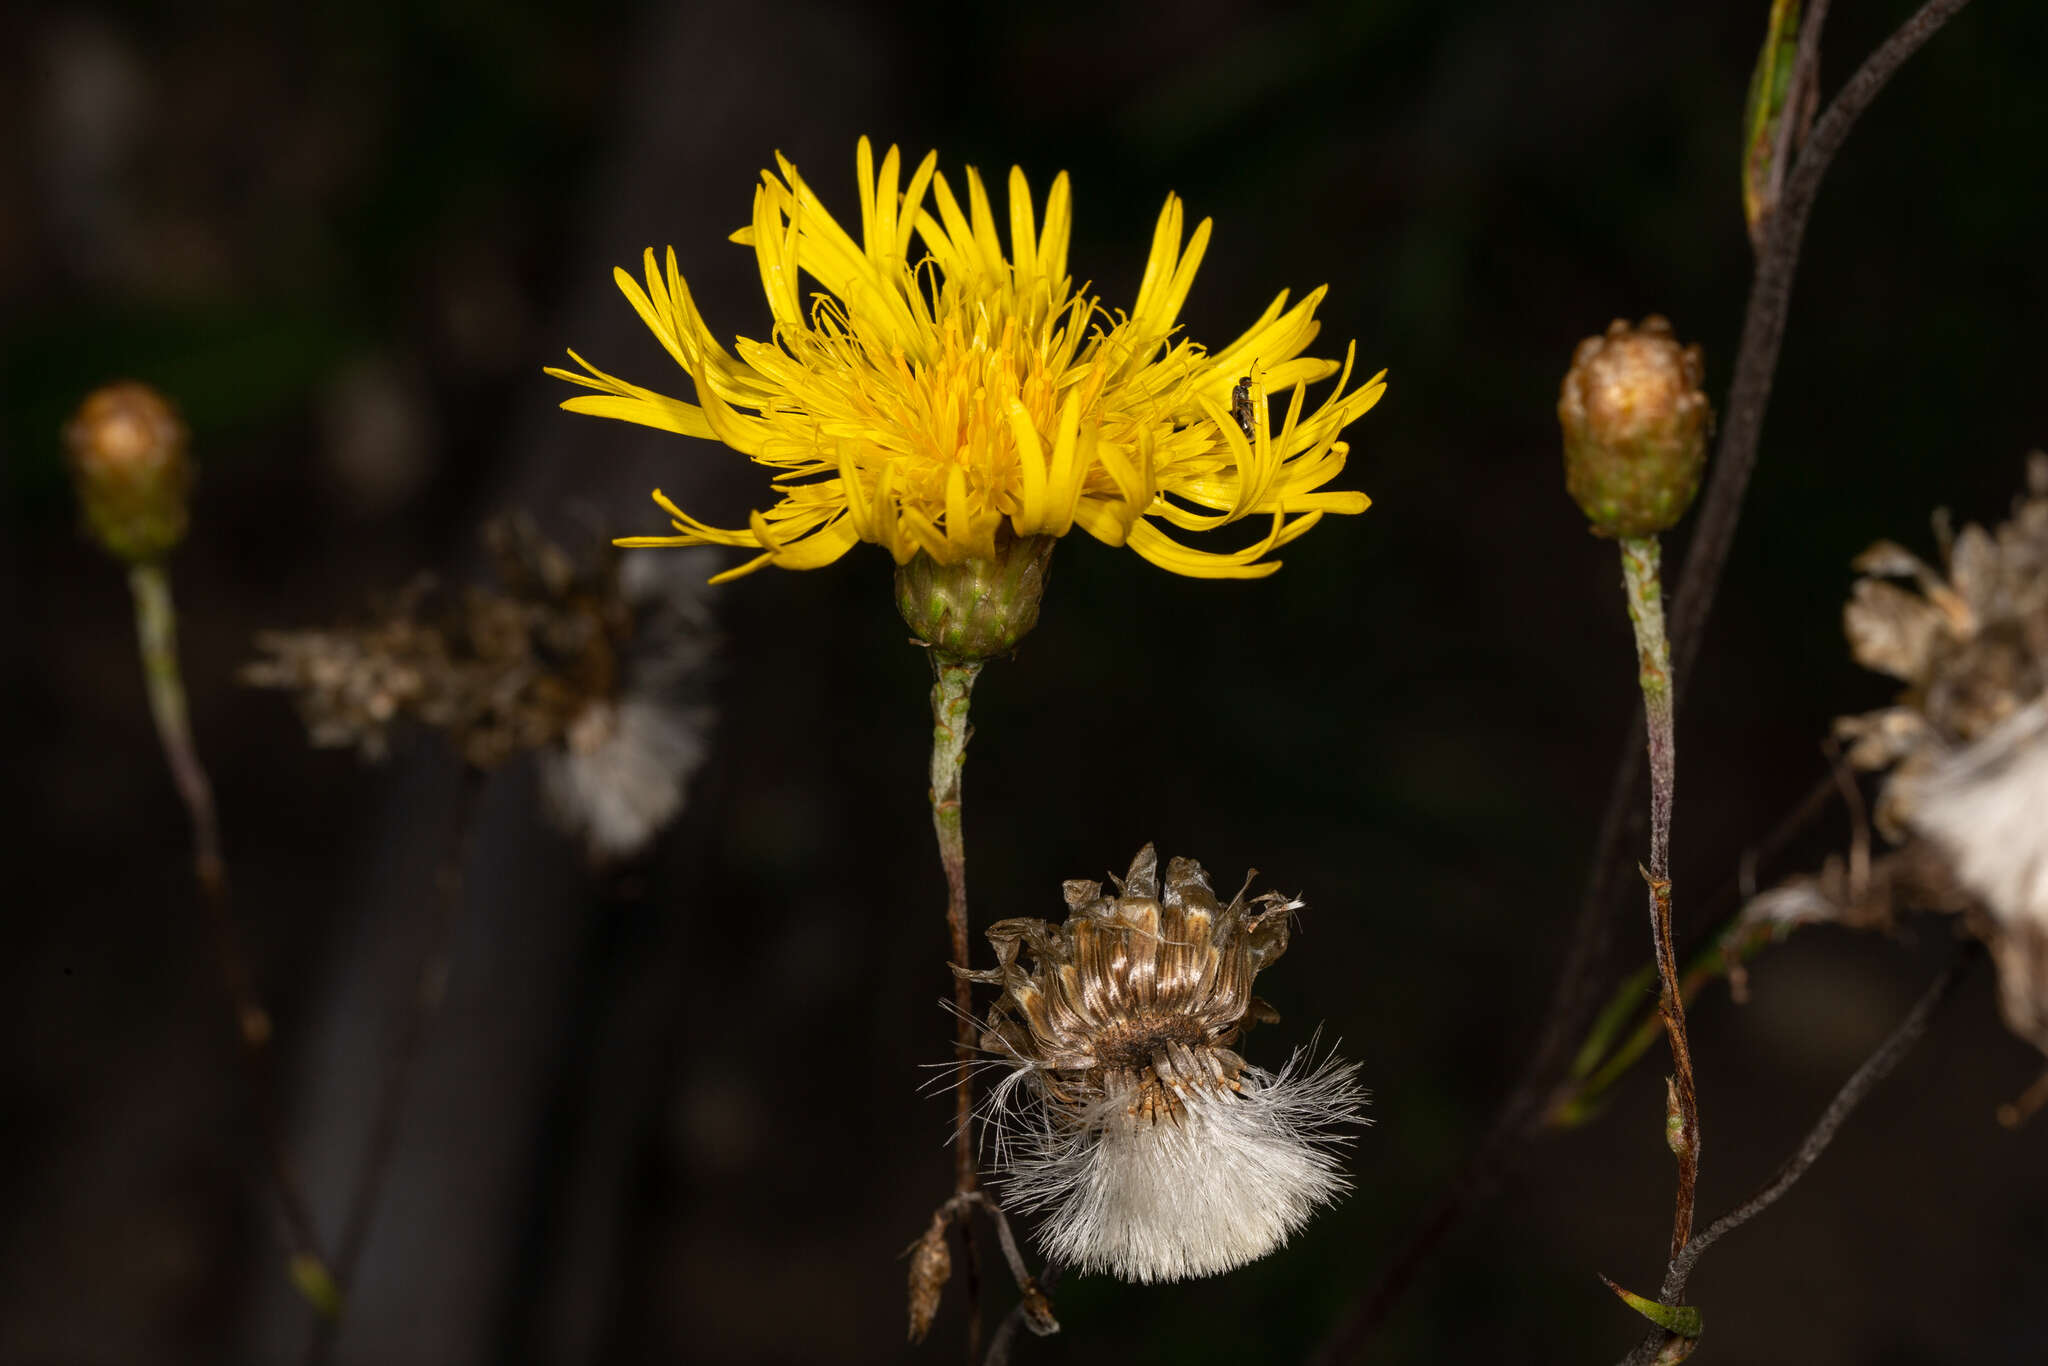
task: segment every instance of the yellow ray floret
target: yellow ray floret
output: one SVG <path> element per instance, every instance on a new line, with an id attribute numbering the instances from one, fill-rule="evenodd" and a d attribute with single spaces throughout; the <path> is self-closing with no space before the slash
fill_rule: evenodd
<path id="1" fill-rule="evenodd" d="M 1062 536 L 1075 527 L 1181 575 L 1256 578 L 1279 568 L 1267 555 L 1331 513 L 1359 514 L 1370 502 L 1361 492 L 1327 490 L 1349 453 L 1339 433 L 1384 393 L 1384 371 L 1346 393 L 1354 365 L 1303 355 L 1317 334 L 1320 288 L 1290 307 L 1283 291 L 1245 334 L 1213 353 L 1179 335 L 1178 316 L 1211 238 L 1206 218 L 1185 239 L 1182 201 L 1170 195 L 1158 219 L 1138 296 L 1128 314 L 1107 310 L 1066 274 L 1072 202 L 1067 175 L 1056 177 L 1039 218 L 1021 169 L 1008 177 L 1008 252 L 987 192 L 974 169 L 965 171 L 965 205 L 928 153 L 902 187 L 902 160 L 891 146 L 878 169 L 866 138 L 858 143 L 859 238 L 840 226 L 786 158 L 756 188 L 751 221 L 733 239 L 753 249 L 774 325 L 770 341 L 736 340 L 730 352 L 712 337 L 675 262 L 646 251 L 642 281 L 619 269 L 614 277 L 642 320 L 694 383 L 696 403 L 668 397 L 603 372 L 572 351 L 578 369 L 547 372 L 589 390 L 562 407 L 723 443 L 773 471 L 778 502 L 732 531 L 698 522 L 657 491 L 677 534 L 621 538 L 621 546 L 724 545 L 761 552 L 719 580 L 772 564 L 802 570 L 834 562 L 859 540 L 881 545 L 902 565 L 921 552 L 943 563 L 994 556 L 998 537 Z M 1159 524 L 1197 534 L 1254 516 L 1270 523 L 1254 544 L 1224 554 L 1185 546 Z M 1249 436 L 1232 410 L 1233 389 L 1248 375 L 1253 402 Z M 1336 386 L 1309 414 L 1306 386 L 1336 375 Z M 1270 421 L 1270 395 L 1288 396 L 1277 432 Z"/>

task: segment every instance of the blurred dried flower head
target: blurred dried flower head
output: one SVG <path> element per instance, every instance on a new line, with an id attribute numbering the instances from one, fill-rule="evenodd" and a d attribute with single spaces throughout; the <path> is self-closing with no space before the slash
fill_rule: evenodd
<path id="1" fill-rule="evenodd" d="M 1844 611 L 1845 632 L 1857 661 L 1908 685 L 1894 706 L 1835 722 L 1853 766 L 1887 771 L 1875 813 L 1879 829 L 1902 848 L 1845 881 L 1836 867 L 1818 879 L 1799 879 L 1760 901 L 1753 912 L 1784 918 L 1884 924 L 1892 897 L 1903 894 L 1925 909 L 1962 912 L 1965 926 L 1989 943 L 1999 969 L 2002 1014 L 2013 1030 L 2048 1053 L 2048 693 L 2048 455 L 2034 453 L 2028 463 L 2028 487 L 2009 520 L 1991 532 L 1972 524 L 1944 544 L 1940 572 L 1893 542 L 1879 542 L 1856 559 L 1861 577 Z"/>
<path id="2" fill-rule="evenodd" d="M 1701 348 L 1679 344 L 1667 319 L 1652 314 L 1637 327 L 1617 318 L 1603 335 L 1583 339 L 1563 380 L 1557 409 L 1563 435 L 1567 488 L 1599 535 L 1624 538 L 1653 535 L 1671 527 L 1687 512 L 1698 489 L 1713 414 L 1702 388 L 1704 369 Z"/>
<path id="3" fill-rule="evenodd" d="M 628 567 L 610 546 L 580 564 L 519 518 L 486 527 L 499 585 L 449 594 L 429 579 L 416 582 L 364 627 L 260 633 L 256 642 L 265 657 L 244 667 L 244 682 L 293 692 L 316 747 L 355 747 L 371 760 L 387 755 L 396 726 L 405 721 L 445 732 L 465 761 L 480 769 L 494 769 L 521 752 L 538 752 L 549 811 L 601 861 L 637 853 L 681 808 L 686 783 L 703 757 L 711 713 L 703 694 L 712 638 L 703 589 L 675 566 Z"/>
<path id="4" fill-rule="evenodd" d="M 167 399 L 148 385 L 125 380 L 99 389 L 88 395 L 63 431 L 67 455 L 88 531 L 103 548 L 124 561 L 154 560 L 176 546 L 187 532 L 189 494 L 194 476 L 187 429 Z"/>
<path id="5" fill-rule="evenodd" d="M 2028 464 L 2028 493 L 2017 502 L 2012 518 L 1992 532 L 1971 524 L 1944 545 L 1940 572 L 1891 541 L 1879 541 L 1855 560 L 1862 573 L 1844 610 L 1844 627 L 1854 658 L 1865 667 L 1897 678 L 1908 686 L 1892 707 L 1836 721 L 1835 733 L 1849 743 L 1848 759 L 1862 770 L 1892 769 L 1877 811 L 1880 829 L 1896 840 L 1910 822 L 1920 780 L 1957 751 L 1987 737 L 2041 693 L 2048 678 L 2048 455 L 2034 453 Z M 1892 581 L 1911 580 L 1912 590 Z"/>
<path id="6" fill-rule="evenodd" d="M 1271 1252 L 1350 1186 L 1335 1150 L 1362 1119 L 1356 1066 L 1330 1058 L 1313 1067 L 1300 1049 L 1277 1074 L 1253 1066 L 1231 1048 L 1251 1022 L 1278 1018 L 1251 990 L 1254 977 L 1285 952 L 1290 914 L 1302 904 L 1274 893 L 1221 905 L 1199 863 L 1176 857 L 1160 882 L 1154 848 L 1147 844 L 1110 896 L 1091 880 L 1063 884 L 1070 917 L 1062 924 L 1014 918 L 989 927 L 999 968 L 962 975 L 1002 988 L 981 1043 L 1011 1068 L 987 1101 L 1006 1204 L 1016 1211 L 1046 1211 L 1038 1236 L 1048 1253 L 1083 1271 L 1106 1271 L 1137 1282 L 1170 1281 L 1224 1272 Z"/>

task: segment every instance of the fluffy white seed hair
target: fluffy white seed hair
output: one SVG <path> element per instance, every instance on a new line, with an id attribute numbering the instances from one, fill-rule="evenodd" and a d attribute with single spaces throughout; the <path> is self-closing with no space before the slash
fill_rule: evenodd
<path id="1" fill-rule="evenodd" d="M 1241 1091 L 1195 1088 L 1179 1094 L 1180 1109 L 1173 1117 L 1145 1118 L 1132 1114 L 1135 1094 L 1110 1094 L 1076 1111 L 1030 1103 L 1007 1112 L 998 1152 L 1005 1201 L 1013 1210 L 1045 1212 L 1038 1239 L 1047 1252 L 1083 1273 L 1106 1272 L 1137 1283 L 1167 1282 L 1222 1273 L 1267 1255 L 1350 1187 L 1335 1149 L 1349 1142 L 1368 1094 L 1357 1083 L 1358 1065 L 1329 1056 L 1311 1067 L 1308 1050 L 1298 1050 L 1277 1075 L 1247 1064 L 1237 1076 Z"/>
<path id="2" fill-rule="evenodd" d="M 1962 883 L 1985 900 L 1998 919 L 2010 928 L 2026 926 L 2048 931 L 2048 699 L 2021 709 L 1978 742 L 1944 759 L 1915 785 L 1912 823 L 1949 850 Z"/>
<path id="3" fill-rule="evenodd" d="M 682 807 L 686 783 L 705 755 L 701 715 L 630 697 L 618 703 L 593 703 L 572 727 L 570 746 L 547 755 L 541 769 L 544 792 L 553 812 L 564 827 L 584 837 L 593 857 L 603 861 L 636 854 Z"/>
<path id="4" fill-rule="evenodd" d="M 682 810 L 689 781 L 706 756 L 715 712 L 701 697 L 714 647 L 707 593 L 700 581 L 711 565 L 704 552 L 627 554 L 620 564 L 620 591 L 635 611 L 635 636 L 625 664 L 624 686 L 614 699 L 593 701 L 571 722 L 561 747 L 544 752 L 540 772 L 547 808 L 562 828 L 582 838 L 593 860 L 601 864 L 638 854 Z"/>

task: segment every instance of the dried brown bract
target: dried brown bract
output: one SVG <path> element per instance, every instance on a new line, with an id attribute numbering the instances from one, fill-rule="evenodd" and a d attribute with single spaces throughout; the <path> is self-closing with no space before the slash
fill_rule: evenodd
<path id="1" fill-rule="evenodd" d="M 999 967 L 963 975 L 1002 988 L 981 1042 L 1015 1069 L 993 1089 L 989 1108 L 997 1130 L 997 1161 L 1012 1209 L 1048 1211 L 1039 1236 L 1052 1254 L 1084 1271 L 1105 1270 L 1138 1281 L 1171 1280 L 1228 1270 L 1271 1251 L 1348 1186 L 1332 1149 L 1363 1103 L 1353 1066 L 1329 1060 L 1304 1072 L 1300 1053 L 1277 1075 L 1251 1065 L 1232 1048 L 1252 1022 L 1278 1018 L 1252 992 L 1253 979 L 1286 951 L 1290 916 L 1302 903 L 1274 893 L 1220 903 L 1198 862 L 1175 858 L 1160 881 L 1154 849 L 1147 845 L 1110 896 L 1091 880 L 1063 884 L 1069 915 L 1063 924 L 1012 918 L 989 927 Z"/>

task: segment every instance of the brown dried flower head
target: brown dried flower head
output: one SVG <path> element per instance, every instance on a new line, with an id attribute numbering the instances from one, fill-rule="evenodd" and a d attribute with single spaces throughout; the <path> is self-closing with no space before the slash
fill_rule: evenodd
<path id="1" fill-rule="evenodd" d="M 132 563 L 157 558 L 176 546 L 187 531 L 189 494 L 194 477 L 187 429 L 167 399 L 151 387 L 127 380 L 106 386 L 89 394 L 63 431 L 67 455 L 87 528 L 97 542 L 116 557 Z"/>
<path id="2" fill-rule="evenodd" d="M 1679 344 L 1667 319 L 1652 314 L 1637 327 L 1617 318 L 1603 335 L 1582 340 L 1561 386 L 1557 409 L 1563 436 L 1567 488 L 1598 535 L 1621 538 L 1652 535 L 1672 527 L 1688 510 L 1698 489 L 1713 414 L 1702 388 L 1704 369 L 1701 348 Z"/>
<path id="3" fill-rule="evenodd" d="M 1252 991 L 1253 979 L 1287 949 L 1289 917 L 1302 903 L 1274 893 L 1220 903 L 1199 863 L 1176 857 L 1160 880 L 1154 848 L 1148 844 L 1110 895 L 1092 880 L 1064 883 L 1069 919 L 1058 925 L 1035 919 L 1005 919 L 988 930 L 1000 966 L 964 976 L 1002 988 L 981 1042 L 1014 1068 L 990 1094 L 1001 1169 L 1012 1208 L 1048 1211 L 1040 1236 L 1050 1252 L 1082 1270 L 1106 1270 L 1135 1281 L 1171 1280 L 1223 1271 L 1266 1254 L 1348 1186 L 1332 1149 L 1364 1100 L 1353 1066 L 1331 1059 L 1304 1072 L 1300 1053 L 1278 1075 L 1256 1068 L 1232 1048 L 1252 1022 L 1278 1018 Z"/>

